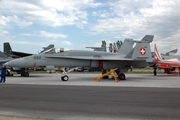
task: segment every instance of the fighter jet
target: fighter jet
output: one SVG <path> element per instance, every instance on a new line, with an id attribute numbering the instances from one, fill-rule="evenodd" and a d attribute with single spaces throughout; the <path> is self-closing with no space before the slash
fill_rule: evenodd
<path id="1" fill-rule="evenodd" d="M 154 73 L 155 77 L 157 74 L 156 70 L 158 69 L 156 68 L 163 69 L 164 69 L 164 73 L 170 74 L 174 74 L 177 75 L 178 73 L 178 71 L 175 70 L 175 68 L 179 68 L 179 71 L 180 71 L 180 61 L 176 58 L 174 58 L 163 60 L 161 56 L 158 51 L 156 44 L 154 46 L 155 50 L 155 54 L 154 59 L 156 63 L 154 67 Z"/>
<path id="2" fill-rule="evenodd" d="M 119 49 L 118 53 L 112 53 L 100 51 L 92 51 L 72 50 L 66 51 L 58 50 L 54 50 L 57 52 L 53 54 L 39 54 L 13 60 L 5 64 L 6 66 L 22 68 L 25 68 L 24 72 L 26 73 L 24 74 L 29 74 L 27 70 L 27 68 L 32 68 L 36 66 L 46 66 L 47 69 L 53 69 L 56 67 L 79 67 L 90 68 L 111 69 L 118 68 L 118 78 L 122 80 L 125 79 L 125 74 L 122 72 L 127 72 L 131 67 L 136 68 L 142 68 L 150 65 L 153 61 L 151 55 L 150 44 L 153 40 L 154 36 L 152 35 L 146 35 L 141 41 L 133 40 L 126 40 L 123 44 L 121 48 Z M 67 74 L 62 74 L 64 75 L 60 79 L 67 82 L 69 78 Z M 136 43 L 136 46 L 132 49 L 130 46 L 134 43 Z"/>

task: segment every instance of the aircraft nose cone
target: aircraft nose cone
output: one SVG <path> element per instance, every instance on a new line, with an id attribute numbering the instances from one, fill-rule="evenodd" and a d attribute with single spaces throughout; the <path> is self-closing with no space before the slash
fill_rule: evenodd
<path id="1" fill-rule="evenodd" d="M 6 61 L 5 66 L 8 66 L 8 62 L 7 63 Z"/>
<path id="2" fill-rule="evenodd" d="M 5 66 L 11 67 L 12 62 L 10 61 L 8 62 L 7 63 L 6 61 Z"/>
<path id="3" fill-rule="evenodd" d="M 11 67 L 20 67 L 24 66 L 23 62 L 24 64 L 24 59 L 22 58 L 18 58 L 20 59 L 15 59 L 5 63 L 6 66 Z"/>

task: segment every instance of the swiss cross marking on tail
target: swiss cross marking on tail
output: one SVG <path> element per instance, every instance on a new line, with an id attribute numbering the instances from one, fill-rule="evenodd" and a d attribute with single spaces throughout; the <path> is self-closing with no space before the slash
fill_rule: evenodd
<path id="1" fill-rule="evenodd" d="M 144 55 L 146 54 L 146 50 L 143 48 L 141 48 L 140 51 L 141 54 Z"/>

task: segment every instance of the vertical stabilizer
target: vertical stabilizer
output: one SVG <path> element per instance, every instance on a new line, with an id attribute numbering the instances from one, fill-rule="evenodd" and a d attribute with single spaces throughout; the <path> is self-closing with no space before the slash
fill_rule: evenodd
<path id="1" fill-rule="evenodd" d="M 162 60 L 162 59 L 161 55 L 160 55 L 158 50 L 156 44 L 154 46 L 155 50 L 155 54 L 154 58 L 156 62 L 158 62 Z"/>
<path id="2" fill-rule="evenodd" d="M 147 35 L 140 41 L 133 41 L 136 42 L 136 46 L 127 54 L 126 58 L 131 58 L 135 60 L 146 60 L 146 62 L 152 62 L 151 50 L 150 49 L 150 44 L 153 40 L 154 36 L 152 35 Z"/>
<path id="3" fill-rule="evenodd" d="M 10 45 L 7 41 L 6 44 L 5 42 L 3 48 L 4 46 L 4 52 L 7 56 L 11 56 L 11 52 L 12 50 Z"/>
<path id="4" fill-rule="evenodd" d="M 133 39 L 125 39 L 122 45 L 118 51 L 118 53 L 121 53 L 126 55 L 127 54 L 132 50 L 134 42 L 133 43 Z"/>
<path id="5" fill-rule="evenodd" d="M 177 56 L 175 55 L 180 55 L 180 46 L 179 48 L 178 46 L 177 51 L 174 55 Z"/>
<path id="6" fill-rule="evenodd" d="M 7 42 L 5 43 L 4 44 L 4 52 L 7 53 L 11 51 L 12 51 L 10 44 Z"/>

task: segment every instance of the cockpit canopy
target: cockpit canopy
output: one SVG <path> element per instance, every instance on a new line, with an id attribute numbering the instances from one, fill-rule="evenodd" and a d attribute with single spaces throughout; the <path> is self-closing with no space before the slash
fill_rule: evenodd
<path id="1" fill-rule="evenodd" d="M 45 47 L 43 51 L 40 52 L 40 54 L 43 53 L 44 54 L 48 54 L 61 53 L 63 52 L 72 50 L 72 49 L 60 47 L 56 48 L 55 49 L 53 44 L 53 46 L 51 45 L 52 46 Z"/>
<path id="2" fill-rule="evenodd" d="M 71 51 L 73 49 L 64 48 L 60 47 L 62 48 L 54 48 L 55 53 L 61 53 L 67 51 Z"/>
<path id="3" fill-rule="evenodd" d="M 71 51 L 72 49 L 65 48 L 61 47 L 57 48 L 51 48 L 46 50 L 40 53 L 47 54 L 61 53 L 67 51 Z"/>

